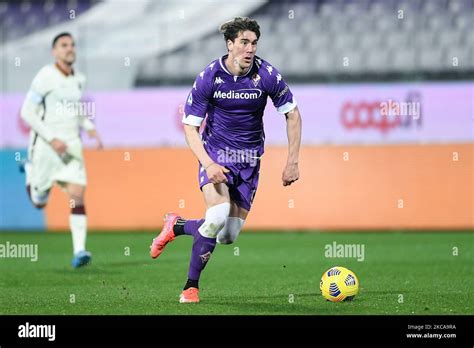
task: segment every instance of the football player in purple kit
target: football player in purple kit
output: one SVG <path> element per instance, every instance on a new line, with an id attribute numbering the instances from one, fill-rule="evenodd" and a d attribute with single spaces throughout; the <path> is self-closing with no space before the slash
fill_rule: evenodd
<path id="1" fill-rule="evenodd" d="M 220 29 L 223 34 L 228 50 L 228 54 L 210 63 L 197 77 L 186 103 L 183 119 L 186 141 L 199 162 L 199 184 L 203 194 L 207 209 L 204 220 L 186 220 L 174 213 L 168 213 L 164 218 L 165 223 L 161 232 L 153 241 L 150 252 L 151 258 L 157 258 L 163 251 L 166 245 L 180 235 L 190 235 L 194 238 L 187 282 L 180 296 L 180 303 L 199 303 L 199 278 L 217 243 L 230 244 L 235 241 L 247 217 L 258 186 L 260 159 L 264 151 L 264 137 L 263 114 L 269 95 L 278 112 L 286 116 L 288 143 L 288 159 L 282 175 L 282 182 L 284 186 L 290 185 L 299 178 L 298 160 L 301 137 L 301 118 L 294 96 L 276 68 L 256 55 L 257 43 L 260 36 L 260 27 L 256 21 L 248 18 L 238 17 L 222 25 Z M 202 138 L 199 133 L 199 128 L 207 113 L 207 118 Z"/>

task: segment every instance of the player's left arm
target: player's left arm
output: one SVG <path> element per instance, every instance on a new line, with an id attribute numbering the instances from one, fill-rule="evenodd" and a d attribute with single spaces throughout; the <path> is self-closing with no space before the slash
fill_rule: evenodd
<path id="1" fill-rule="evenodd" d="M 264 72 L 269 71 L 265 79 L 265 86 L 278 112 L 286 116 L 288 143 L 288 155 L 287 162 L 282 174 L 282 180 L 283 186 L 287 186 L 299 179 L 299 171 L 298 162 L 301 139 L 301 134 L 302 122 L 300 113 L 295 99 L 288 85 L 276 68 L 271 66 L 266 61 Z"/>
<path id="2" fill-rule="evenodd" d="M 285 114 L 287 124 L 288 148 L 288 155 L 287 162 L 282 175 L 283 186 L 287 186 L 299 179 L 299 168 L 298 166 L 299 152 L 301 140 L 302 120 L 299 110 L 296 105 L 293 109 Z"/>

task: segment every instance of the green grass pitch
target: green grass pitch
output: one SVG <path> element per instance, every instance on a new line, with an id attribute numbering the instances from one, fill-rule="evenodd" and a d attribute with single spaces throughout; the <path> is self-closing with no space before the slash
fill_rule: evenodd
<path id="1" fill-rule="evenodd" d="M 192 242 L 192 238 L 185 236 L 178 237 L 157 260 L 152 260 L 148 253 L 153 234 L 144 232 L 126 233 L 89 233 L 88 248 L 93 254 L 92 264 L 76 270 L 71 268 L 72 246 L 70 233 L 0 233 L 0 243 L 38 244 L 38 262 L 16 258 L 0 258 L 0 314 L 244 314 L 279 315 L 388 314 L 473 314 L 474 262 L 474 234 L 470 232 L 364 233 L 311 233 L 269 232 L 261 233 L 245 231 L 234 245 L 218 245 L 201 277 L 200 286 L 201 304 L 178 304 L 178 296 L 186 279 Z M 360 282 L 360 292 L 352 302 L 332 303 L 325 301 L 319 293 L 319 283 L 322 272 L 335 265 L 347 267 L 355 272 Z M 364 244 L 364 261 L 358 261 L 354 258 L 325 258 L 325 245 L 334 243 Z"/>

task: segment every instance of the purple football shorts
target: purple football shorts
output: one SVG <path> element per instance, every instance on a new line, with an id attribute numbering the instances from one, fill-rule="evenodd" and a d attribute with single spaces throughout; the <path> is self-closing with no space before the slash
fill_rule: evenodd
<path id="1" fill-rule="evenodd" d="M 258 185 L 260 164 L 260 159 L 255 151 L 237 150 L 228 149 L 224 150 L 215 150 L 208 145 L 205 145 L 206 152 L 216 163 L 229 169 L 229 173 L 225 173 L 229 190 L 231 200 L 236 203 L 239 207 L 250 210 L 252 204 L 255 196 Z M 199 163 L 199 181 L 200 189 L 210 182 L 204 169 Z"/>

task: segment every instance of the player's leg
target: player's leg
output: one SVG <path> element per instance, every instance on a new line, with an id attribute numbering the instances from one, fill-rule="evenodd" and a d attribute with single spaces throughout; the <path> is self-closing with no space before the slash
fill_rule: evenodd
<path id="1" fill-rule="evenodd" d="M 44 192 L 39 192 L 36 187 L 32 187 L 31 184 L 27 184 L 26 188 L 28 196 L 33 205 L 38 209 L 43 209 L 47 204 L 48 199 L 49 197 L 49 190 L 48 190 Z"/>
<path id="2" fill-rule="evenodd" d="M 72 236 L 74 257 L 72 261 L 72 266 L 75 268 L 80 267 L 90 262 L 91 254 L 86 251 L 87 223 L 87 220 L 84 202 L 85 186 L 73 183 L 68 183 L 64 185 L 69 198 L 69 205 L 71 209 L 69 220 L 70 228 Z"/>
<path id="3" fill-rule="evenodd" d="M 153 239 L 152 245 L 150 247 L 150 255 L 153 259 L 159 257 L 168 243 L 173 241 L 177 236 L 186 235 L 194 236 L 206 219 L 191 220 L 187 220 L 175 213 L 169 213 L 165 215 L 163 227 L 159 235 Z M 217 185 L 215 189 L 204 188 L 210 184 L 211 184 L 205 173 L 204 169 L 199 164 L 199 177 L 200 187 L 203 192 L 207 208 L 209 209 L 210 205 L 216 205 L 225 202 L 229 202 L 227 185 Z M 231 176 L 227 174 L 228 180 L 231 180 Z"/>
<path id="4" fill-rule="evenodd" d="M 239 172 L 240 180 L 238 180 L 238 184 L 230 187 L 229 192 L 231 200 L 231 209 L 229 217 L 226 221 L 224 228 L 218 233 L 217 242 L 221 244 L 232 244 L 237 238 L 243 226 L 251 208 L 258 186 L 260 162 L 256 162 L 256 166 L 250 166 L 244 169 Z"/>
<path id="5" fill-rule="evenodd" d="M 29 150 L 28 160 L 24 162 L 23 168 L 25 173 L 26 185 L 26 189 L 29 199 L 36 208 L 41 209 L 46 206 L 49 198 L 50 189 L 53 183 L 51 179 L 51 172 L 53 167 L 46 152 L 41 150 L 41 146 L 36 146 L 35 157 L 32 161 L 33 150 Z"/>
<path id="6" fill-rule="evenodd" d="M 223 228 L 219 233 L 217 237 L 217 242 L 220 244 L 231 244 L 235 242 L 242 228 L 250 211 L 241 207 L 235 202 L 231 201 L 230 213 Z"/>
<path id="7" fill-rule="evenodd" d="M 192 235 L 194 239 L 187 281 L 180 297 L 180 302 L 199 302 L 198 291 L 200 274 L 205 267 L 216 245 L 216 239 L 219 232 L 224 226 L 230 211 L 230 201 L 229 190 L 226 184 L 217 184 L 208 183 L 201 187 L 207 208 L 205 218 L 200 220 L 185 220 L 173 213 L 168 214 L 165 220 L 165 224 L 160 234 L 153 242 L 150 253 L 152 257 L 156 257 L 160 255 L 168 243 L 175 239 L 176 235 Z M 179 219 L 181 224 L 176 224 Z"/>
<path id="8" fill-rule="evenodd" d="M 208 210 L 212 207 L 225 203 L 230 203 L 229 191 L 227 185 L 224 184 L 214 185 L 210 183 L 203 186 L 202 189 L 207 210 Z M 173 231 L 175 236 L 184 235 L 189 235 L 194 236 L 205 221 L 205 219 L 191 220 L 187 220 L 183 218 L 178 216 L 174 225 L 173 226 Z"/>
<path id="9" fill-rule="evenodd" d="M 230 198 L 228 188 L 226 184 L 221 184 L 215 185 L 210 183 L 202 187 L 203 193 L 207 208 L 205 219 L 199 227 L 195 223 L 193 232 L 189 226 L 189 228 L 194 238 L 188 275 L 188 279 L 183 289 L 180 299 L 180 303 L 195 302 L 199 302 L 198 292 L 200 275 L 207 264 L 216 245 L 217 240 L 217 236 L 224 226 L 230 212 Z"/>

